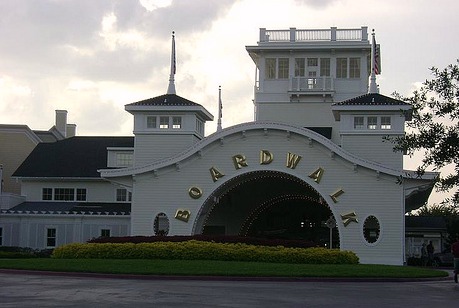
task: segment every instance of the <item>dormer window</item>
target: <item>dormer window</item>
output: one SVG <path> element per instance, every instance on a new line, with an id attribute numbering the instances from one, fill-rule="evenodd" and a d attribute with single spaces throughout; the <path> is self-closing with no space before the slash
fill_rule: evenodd
<path id="1" fill-rule="evenodd" d="M 175 117 L 172 117 L 173 125 L 172 123 L 172 128 L 175 129 L 181 129 L 182 125 L 182 118 L 177 116 L 173 116 Z"/>
<path id="2" fill-rule="evenodd" d="M 368 117 L 367 122 L 367 128 L 370 130 L 376 130 L 377 128 L 377 117 Z"/>
<path id="3" fill-rule="evenodd" d="M 155 128 L 157 127 L 157 123 L 156 116 L 147 116 L 147 128 Z"/>
<path id="4" fill-rule="evenodd" d="M 161 116 L 160 119 L 160 124 L 159 128 L 162 129 L 168 129 L 169 127 L 169 117 L 165 116 Z"/>
<path id="5" fill-rule="evenodd" d="M 358 116 L 354 117 L 354 129 L 364 129 L 364 117 L 362 116 Z"/>
<path id="6" fill-rule="evenodd" d="M 384 130 L 390 130 L 391 128 L 391 118 L 387 116 L 383 116 L 385 117 L 381 117 L 381 129 Z"/>

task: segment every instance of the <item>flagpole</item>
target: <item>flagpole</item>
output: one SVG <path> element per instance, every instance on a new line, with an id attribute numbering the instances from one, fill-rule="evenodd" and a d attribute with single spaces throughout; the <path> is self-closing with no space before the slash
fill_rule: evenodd
<path id="1" fill-rule="evenodd" d="M 175 41 L 175 33 L 173 30 L 172 35 L 172 41 L 171 60 L 171 69 L 170 74 L 169 83 L 167 91 L 167 94 L 176 94 L 175 83 L 176 64 L 176 60 Z"/>
<path id="2" fill-rule="evenodd" d="M 218 117 L 217 128 L 217 132 L 222 130 L 222 111 L 223 105 L 222 107 L 221 92 L 221 86 L 219 86 L 219 106 Z"/>
<path id="3" fill-rule="evenodd" d="M 376 51 L 377 45 L 376 47 L 375 33 L 373 28 L 372 32 L 372 36 L 371 61 L 371 71 L 370 80 L 369 93 L 379 93 L 379 90 L 376 81 L 376 69 L 375 65 L 376 59 Z"/>

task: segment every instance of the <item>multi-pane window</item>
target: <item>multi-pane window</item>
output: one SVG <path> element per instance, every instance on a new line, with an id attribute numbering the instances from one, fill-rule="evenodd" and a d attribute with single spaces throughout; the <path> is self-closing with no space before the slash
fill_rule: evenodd
<path id="1" fill-rule="evenodd" d="M 307 65 L 309 67 L 317 67 L 318 65 L 318 58 L 308 58 Z"/>
<path id="2" fill-rule="evenodd" d="M 326 76 L 326 77 L 330 76 L 330 58 L 321 58 L 320 61 L 320 76 Z"/>
<path id="3" fill-rule="evenodd" d="M 84 188 L 77 188 L 76 191 L 76 200 L 79 201 L 86 201 L 86 189 Z"/>
<path id="4" fill-rule="evenodd" d="M 65 201 L 73 201 L 75 198 L 75 190 L 72 188 L 55 188 L 54 191 L 54 200 Z"/>
<path id="5" fill-rule="evenodd" d="M 155 128 L 157 127 L 156 116 L 147 116 L 147 128 Z"/>
<path id="6" fill-rule="evenodd" d="M 377 129 L 377 117 L 368 117 L 367 122 L 367 127 L 368 129 L 373 130 Z"/>
<path id="7" fill-rule="evenodd" d="M 43 188 L 42 191 L 42 200 L 52 200 L 53 194 L 52 196 L 53 192 L 52 188 Z"/>
<path id="8" fill-rule="evenodd" d="M 197 132 L 201 133 L 199 134 L 204 134 L 204 125 L 202 121 L 197 119 L 196 122 L 196 128 Z"/>
<path id="9" fill-rule="evenodd" d="M 336 61 L 336 77 L 339 78 L 347 78 L 347 58 L 337 58 Z"/>
<path id="10" fill-rule="evenodd" d="M 360 62 L 361 64 L 360 58 L 350 58 L 349 61 L 349 77 L 352 78 L 360 78 Z"/>
<path id="11" fill-rule="evenodd" d="M 46 246 L 49 247 L 56 247 L 56 239 L 57 233 L 55 228 L 47 228 L 46 231 Z"/>
<path id="12" fill-rule="evenodd" d="M 390 130 L 391 128 L 391 118 L 387 116 L 383 116 L 385 117 L 381 117 L 381 129 L 386 130 Z"/>
<path id="13" fill-rule="evenodd" d="M 165 116 L 161 116 L 163 117 L 160 117 L 160 128 L 163 129 L 168 129 L 169 127 L 169 117 Z"/>
<path id="14" fill-rule="evenodd" d="M 276 77 L 276 58 L 266 58 L 265 63 L 265 75 L 266 79 L 275 79 Z"/>
<path id="15" fill-rule="evenodd" d="M 132 193 L 128 191 L 126 190 L 128 189 L 118 188 L 120 189 L 116 189 L 116 200 L 117 202 L 121 202 L 132 201 Z"/>
<path id="16" fill-rule="evenodd" d="M 116 156 L 116 165 L 120 167 L 128 167 L 133 165 L 133 153 L 117 153 Z"/>
<path id="17" fill-rule="evenodd" d="M 303 58 L 296 58 L 295 61 L 295 75 L 296 77 L 300 77 L 305 76 L 305 59 Z"/>
<path id="18" fill-rule="evenodd" d="M 278 78 L 281 79 L 289 78 L 289 59 L 287 58 L 279 58 L 278 61 Z"/>
<path id="19" fill-rule="evenodd" d="M 363 129 L 364 127 L 364 117 L 362 116 L 357 116 L 355 117 L 354 118 L 354 129 Z"/>
<path id="20" fill-rule="evenodd" d="M 109 229 L 101 229 L 100 232 L 100 237 L 110 237 L 111 235 L 111 230 Z"/>
<path id="21" fill-rule="evenodd" d="M 182 125 L 182 118 L 177 116 L 174 116 L 172 119 L 172 128 L 175 129 L 180 129 Z"/>

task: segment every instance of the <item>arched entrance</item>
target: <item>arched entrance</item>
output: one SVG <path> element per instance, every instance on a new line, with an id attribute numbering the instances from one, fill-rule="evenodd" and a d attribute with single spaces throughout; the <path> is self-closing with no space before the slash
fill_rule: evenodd
<path id="1" fill-rule="evenodd" d="M 328 205 L 316 190 L 304 181 L 287 173 L 275 171 L 256 171 L 242 174 L 226 182 L 217 189 L 213 193 L 204 203 L 198 216 L 195 233 L 248 236 L 269 238 L 298 239 L 311 241 L 315 245 L 328 247 L 330 243 L 330 230 L 325 223 L 333 215 Z M 339 247 L 339 239 L 337 227 L 333 229 L 333 247 Z"/>

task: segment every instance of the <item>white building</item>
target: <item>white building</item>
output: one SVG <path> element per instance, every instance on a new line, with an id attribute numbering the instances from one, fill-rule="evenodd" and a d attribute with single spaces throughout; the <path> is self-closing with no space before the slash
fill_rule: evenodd
<path id="1" fill-rule="evenodd" d="M 404 134 L 404 122 L 409 116 L 410 105 L 379 94 L 375 82 L 375 71 L 381 69 L 377 58 L 373 61 L 371 40 L 366 27 L 355 29 L 299 30 L 260 30 L 259 43 L 245 47 L 256 66 L 257 75 L 254 89 L 255 121 L 223 129 L 205 138 L 205 123 L 214 117 L 202 106 L 175 94 L 173 59 L 168 94 L 126 105 L 126 110 L 134 116 L 134 137 L 75 137 L 49 144 L 39 144 L 14 174 L 22 183 L 22 194 L 27 201 L 0 213 L 1 244 L 42 248 L 83 241 L 103 235 L 107 236 L 168 234 L 173 235 L 212 234 L 241 235 L 306 239 L 321 245 L 330 245 L 328 226 L 332 227 L 333 247 L 354 251 L 363 263 L 404 264 L 404 213 L 424 204 L 431 190 L 434 174 L 427 173 L 421 180 L 415 172 L 403 170 L 403 155 L 392 151 L 393 145 L 383 141 L 383 136 L 396 136 Z"/>

